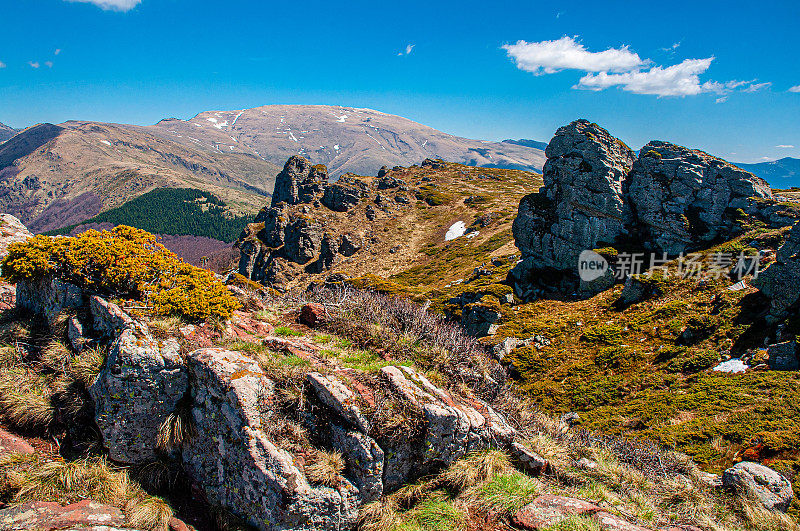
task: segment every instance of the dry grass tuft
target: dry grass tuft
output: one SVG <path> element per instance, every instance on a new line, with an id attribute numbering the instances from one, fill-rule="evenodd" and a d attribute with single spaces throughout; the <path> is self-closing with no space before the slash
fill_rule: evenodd
<path id="1" fill-rule="evenodd" d="M 394 531 L 399 528 L 402 520 L 395 507 L 390 501 L 384 500 L 379 500 L 362 506 L 359 515 L 357 528 L 362 531 Z"/>
<path id="2" fill-rule="evenodd" d="M 489 450 L 484 452 L 473 453 L 455 462 L 437 477 L 436 481 L 438 485 L 445 486 L 460 491 L 485 482 L 497 475 L 509 472 L 513 469 L 508 457 L 504 452 L 497 450 Z"/>
<path id="3" fill-rule="evenodd" d="M 121 508 L 125 513 L 129 523 L 136 528 L 157 531 L 166 531 L 173 512 L 168 504 L 160 498 L 153 497 L 144 492 L 138 484 L 132 481 L 125 470 L 111 468 L 104 459 L 90 458 L 73 461 L 48 461 L 37 455 L 24 456 L 17 454 L 9 454 L 0 459 L 0 493 L 11 495 L 14 502 L 38 501 L 51 501 L 65 504 L 87 499 L 91 499 Z"/>
<path id="4" fill-rule="evenodd" d="M 0 370 L 0 417 L 13 426 L 20 429 L 40 432 L 45 430 L 53 423 L 55 416 L 55 410 L 52 404 L 52 394 L 47 381 L 44 377 L 22 368 L 9 368 Z"/>
<path id="5" fill-rule="evenodd" d="M 328 487 L 335 488 L 340 485 L 345 465 L 343 458 L 338 452 L 322 450 L 318 450 L 313 453 L 311 462 L 305 466 L 304 470 L 307 477 L 312 483 L 317 483 Z"/>
<path id="6" fill-rule="evenodd" d="M 181 448 L 185 442 L 191 440 L 196 434 L 196 430 L 191 415 L 191 411 L 187 408 L 180 407 L 175 411 L 168 415 L 161 425 L 157 437 L 156 448 L 164 452 L 169 452 Z"/>
<path id="7" fill-rule="evenodd" d="M 106 360 L 107 352 L 98 346 L 85 349 L 73 357 L 67 372 L 86 388 L 90 388 L 95 382 Z"/>
<path id="8" fill-rule="evenodd" d="M 39 359 L 40 364 L 51 371 L 59 373 L 67 372 L 67 368 L 69 367 L 72 353 L 62 340 L 53 339 L 46 342 L 40 352 Z"/>

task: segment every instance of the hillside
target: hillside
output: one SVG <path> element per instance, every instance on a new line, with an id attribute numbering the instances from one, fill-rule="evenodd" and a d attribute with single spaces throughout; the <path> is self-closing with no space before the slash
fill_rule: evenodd
<path id="1" fill-rule="evenodd" d="M 256 212 L 271 191 L 276 168 L 258 157 L 241 153 L 218 153 L 176 143 L 154 134 L 146 128 L 133 126 L 87 122 L 69 122 L 59 125 L 43 124 L 28 128 L 0 147 L 0 209 L 18 217 L 35 232 L 43 232 L 74 224 L 90 218 L 105 210 L 120 206 L 140 195 L 156 188 L 198 188 L 212 193 L 224 200 L 232 212 L 241 214 Z"/>
<path id="2" fill-rule="evenodd" d="M 421 167 L 395 168 L 376 178 L 343 177 L 336 185 L 321 185 L 320 170 L 293 159 L 278 177 L 274 199 L 282 201 L 262 210 L 241 240 L 240 273 L 280 291 L 311 285 L 349 285 L 413 299 L 445 314 L 495 349 L 535 405 L 550 415 L 578 412 L 583 426 L 603 433 L 652 441 L 687 453 L 706 470 L 717 473 L 743 459 L 769 463 L 800 486 L 800 456 L 794 443 L 798 438 L 798 369 L 778 370 L 782 343 L 795 359 L 796 319 L 777 327 L 769 320 L 771 302 L 750 274 L 741 280 L 735 275 L 736 257 L 761 253 L 761 270 L 782 259 L 780 247 L 789 245 L 788 228 L 800 219 L 800 203 L 794 198 L 774 197 L 765 182 L 727 162 L 702 152 L 655 140 L 637 154 L 597 125 L 580 120 L 561 129 L 551 143 L 552 155 L 544 169 L 548 177 L 512 171 L 478 169 L 430 160 Z M 578 251 L 594 249 L 615 268 L 623 267 L 626 252 L 658 253 L 669 248 L 663 275 L 637 276 L 624 285 L 607 276 L 591 284 L 577 278 Z M 684 256 L 692 253 L 707 267 L 722 256 L 718 275 L 686 278 Z M 742 372 L 726 372 L 726 367 L 744 365 Z"/>
<path id="3" fill-rule="evenodd" d="M 426 158 L 442 159 L 474 166 L 486 166 L 537 171 L 545 161 L 541 149 L 503 142 L 486 142 L 453 136 L 404 118 L 368 109 L 318 105 L 270 105 L 245 110 L 203 112 L 188 121 L 173 119 L 163 120 L 151 128 L 167 138 L 188 146 L 196 145 L 223 153 L 242 152 L 257 155 L 276 165 L 281 165 L 291 156 L 300 154 L 316 164 L 325 164 L 333 178 L 348 172 L 373 176 L 381 166 L 407 166 L 418 164 Z"/>
<path id="4" fill-rule="evenodd" d="M 4 142 L 15 135 L 18 131 L 0 122 L 0 143 Z"/>
<path id="5" fill-rule="evenodd" d="M 769 182 L 775 188 L 785 189 L 795 187 L 800 187 L 800 159 L 787 157 L 773 161 L 751 164 L 738 163 L 738 166 Z"/>

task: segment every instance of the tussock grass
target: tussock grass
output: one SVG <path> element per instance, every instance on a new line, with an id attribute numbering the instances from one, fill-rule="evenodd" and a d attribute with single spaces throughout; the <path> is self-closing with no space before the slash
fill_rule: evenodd
<path id="1" fill-rule="evenodd" d="M 55 410 L 52 403 L 53 397 L 47 379 L 27 369 L 14 367 L 0 370 L 0 417 L 14 427 L 24 430 L 43 432 L 52 424 L 55 418 Z"/>
<path id="2" fill-rule="evenodd" d="M 188 407 L 179 406 L 175 411 L 169 414 L 161 424 L 157 435 L 156 448 L 164 452 L 168 453 L 182 448 L 183 444 L 196 436 L 196 429 L 193 421 L 191 417 L 191 412 Z"/>
<path id="3" fill-rule="evenodd" d="M 106 360 L 107 352 L 102 347 L 90 347 L 83 350 L 72 358 L 67 372 L 77 381 L 81 383 L 86 389 L 90 388 L 95 382 Z"/>
<path id="4" fill-rule="evenodd" d="M 102 458 L 89 458 L 73 461 L 48 461 L 36 455 L 11 454 L 0 458 L 0 492 L 12 495 L 12 502 L 41 501 L 52 501 L 64 504 L 89 499 L 116 506 L 123 510 L 130 524 L 139 529 L 166 531 L 173 512 L 168 504 L 159 498 L 151 496 L 144 492 L 139 485 L 131 480 L 126 470 L 113 468 Z"/>
<path id="5" fill-rule="evenodd" d="M 180 328 L 190 323 L 180 315 L 172 314 L 174 315 L 158 315 L 150 317 L 147 322 L 151 333 L 158 339 L 165 339 L 171 337 L 180 337 Z"/>
<path id="6" fill-rule="evenodd" d="M 436 483 L 441 486 L 446 486 L 459 491 L 481 484 L 497 475 L 510 472 L 513 468 L 506 453 L 498 450 L 488 450 L 488 451 L 471 454 L 455 462 L 438 476 Z"/>
<path id="7" fill-rule="evenodd" d="M 545 486 L 541 481 L 516 471 L 512 471 L 496 475 L 484 484 L 470 490 L 467 495 L 470 504 L 486 512 L 492 511 L 505 515 L 511 515 L 528 503 L 537 495 L 545 490 Z"/>
<path id="8" fill-rule="evenodd" d="M 340 453 L 334 451 L 318 450 L 313 452 L 311 462 L 305 465 L 304 471 L 309 481 L 333 488 L 338 487 L 342 480 L 342 476 L 345 466 L 344 461 Z"/>

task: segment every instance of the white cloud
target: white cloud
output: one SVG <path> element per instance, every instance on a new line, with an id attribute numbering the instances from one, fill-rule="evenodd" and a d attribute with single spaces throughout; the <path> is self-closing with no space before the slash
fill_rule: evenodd
<path id="1" fill-rule="evenodd" d="M 142 0 L 68 0 L 66 1 L 75 2 L 90 3 L 95 5 L 104 10 L 108 10 L 126 12 L 132 9 L 142 2 Z"/>
<path id="2" fill-rule="evenodd" d="M 715 100 L 715 103 L 720 104 L 726 102 L 728 98 L 727 96 L 722 96 L 724 97 L 720 97 Z"/>
<path id="3" fill-rule="evenodd" d="M 713 83 L 700 84 L 699 75 L 707 71 L 714 57 L 704 59 L 688 59 L 679 64 L 666 67 L 656 66 L 644 71 L 636 71 L 617 74 L 609 74 L 605 72 L 600 72 L 596 74 L 588 74 L 580 79 L 576 88 L 586 89 L 598 91 L 615 86 L 620 86 L 623 90 L 639 94 L 648 94 L 662 96 L 679 96 L 696 95 L 705 92 L 712 92 L 723 93 L 725 84 Z"/>
<path id="4" fill-rule="evenodd" d="M 7 65 L 1 61 L 0 62 L 0 69 L 5 68 L 6 68 Z"/>
<path id="5" fill-rule="evenodd" d="M 800 85 L 795 85 L 797 86 L 793 86 L 788 89 L 789 92 L 798 93 L 800 93 Z"/>
<path id="6" fill-rule="evenodd" d="M 38 62 L 33 61 L 29 61 L 28 63 L 32 68 L 37 69 L 40 67 L 40 63 L 37 61 Z"/>
<path id="7" fill-rule="evenodd" d="M 58 49 L 55 49 L 54 54 L 54 55 L 58 56 L 61 52 L 62 51 L 59 47 Z"/>
<path id="8" fill-rule="evenodd" d="M 398 56 L 409 55 L 413 50 L 415 46 L 415 44 L 408 44 L 405 49 L 405 50 L 400 52 L 397 54 Z"/>
<path id="9" fill-rule="evenodd" d="M 786 145 L 783 144 L 775 146 L 776 148 L 787 149 L 793 149 L 794 147 L 794 145 Z"/>
<path id="10" fill-rule="evenodd" d="M 528 42 L 521 40 L 514 44 L 507 44 L 502 47 L 513 60 L 519 69 L 530 72 L 536 75 L 551 74 L 566 69 L 574 69 L 589 72 L 628 72 L 646 65 L 648 61 L 642 60 L 639 55 L 629 50 L 628 46 L 623 46 L 619 48 L 612 48 L 599 52 L 590 52 L 572 37 L 565 36 L 558 40 L 535 42 Z"/>
<path id="11" fill-rule="evenodd" d="M 51 61 L 45 61 L 44 64 L 46 66 L 49 68 L 52 68 L 53 66 L 53 62 Z"/>
<path id="12" fill-rule="evenodd" d="M 751 93 L 756 92 L 762 89 L 768 88 L 773 84 L 770 82 L 766 82 L 762 83 L 752 84 L 743 91 L 746 92 Z"/>

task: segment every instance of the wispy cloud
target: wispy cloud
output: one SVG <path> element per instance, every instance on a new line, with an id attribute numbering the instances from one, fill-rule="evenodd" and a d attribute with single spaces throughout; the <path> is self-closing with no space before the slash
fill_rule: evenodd
<path id="1" fill-rule="evenodd" d="M 407 55 L 411 54 L 415 46 L 415 44 L 408 44 L 405 48 L 405 49 L 401 51 L 396 55 L 400 56 Z"/>
<path id="2" fill-rule="evenodd" d="M 40 68 L 40 63 L 37 61 L 29 61 L 28 63 L 30 67 L 36 69 Z"/>
<path id="3" fill-rule="evenodd" d="M 5 68 L 6 68 L 7 65 L 4 62 L 0 61 L 0 69 Z"/>
<path id="4" fill-rule="evenodd" d="M 676 42 L 671 45 L 671 46 L 660 48 L 661 51 L 673 54 L 681 45 L 681 42 Z"/>
<path id="5" fill-rule="evenodd" d="M 719 104 L 724 103 L 728 100 L 728 97 L 726 96 L 722 96 L 724 97 L 720 97 L 715 100 L 715 103 Z"/>
<path id="6" fill-rule="evenodd" d="M 558 40 L 535 42 L 528 42 L 521 40 L 514 44 L 501 46 L 514 61 L 519 69 L 538 75 L 549 74 L 568 69 L 581 70 L 587 72 L 626 72 L 643 66 L 648 62 L 641 59 L 638 54 L 631 52 L 627 46 L 612 48 L 599 52 L 590 52 L 576 38 L 565 36 Z"/>
<path id="7" fill-rule="evenodd" d="M 60 48 L 57 48 L 56 50 L 55 48 L 54 55 L 57 56 L 61 53 L 62 50 Z"/>
<path id="8" fill-rule="evenodd" d="M 558 19 L 563 15 L 566 13 L 564 11 L 560 11 L 556 13 L 555 18 Z"/>
<path id="9" fill-rule="evenodd" d="M 788 145 L 783 144 L 775 146 L 776 148 L 785 149 L 792 149 L 796 146 L 792 145 Z"/>
<path id="10" fill-rule="evenodd" d="M 132 9 L 142 2 L 142 0 L 67 0 L 65 1 L 73 2 L 90 3 L 95 5 L 104 10 L 126 12 Z"/>
<path id="11" fill-rule="evenodd" d="M 800 85 L 795 85 L 797 86 L 793 86 L 788 89 L 789 92 L 798 93 L 800 93 Z"/>
<path id="12" fill-rule="evenodd" d="M 45 61 L 44 64 L 46 66 L 49 68 L 52 68 L 53 66 L 53 62 L 51 61 Z"/>
<path id="13" fill-rule="evenodd" d="M 764 89 L 771 87 L 772 83 L 770 82 L 766 82 L 762 83 L 754 83 L 749 86 L 745 89 L 744 88 L 744 92 L 753 93 L 758 91 Z"/>
<path id="14" fill-rule="evenodd" d="M 623 90 L 638 94 L 646 94 L 662 96 L 682 96 L 695 95 L 710 91 L 722 93 L 723 84 L 700 83 L 699 75 L 707 71 L 714 57 L 702 59 L 688 59 L 678 64 L 667 67 L 655 66 L 648 70 L 628 72 L 617 74 L 610 74 L 606 72 L 600 72 L 596 74 L 588 74 L 579 80 L 576 88 L 586 89 L 598 91 L 618 85 Z"/>

